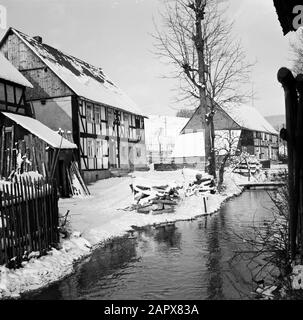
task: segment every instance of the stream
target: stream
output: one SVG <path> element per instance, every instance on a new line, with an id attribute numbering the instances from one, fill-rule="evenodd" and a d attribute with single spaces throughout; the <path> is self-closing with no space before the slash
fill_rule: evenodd
<path id="1" fill-rule="evenodd" d="M 177 222 L 173 225 L 146 228 L 142 230 L 136 230 L 128 237 L 118 238 L 95 250 L 90 257 L 75 266 L 75 272 L 61 281 L 22 298 L 25 299 L 145 299 L 155 299 L 159 300 L 176 299 L 190 300 L 195 299 L 252 299 L 255 284 L 252 280 L 251 270 L 255 266 L 255 262 L 250 263 L 240 256 L 235 256 L 236 252 L 250 249 L 242 237 L 254 236 L 252 227 L 269 220 L 273 217 L 272 209 L 273 205 L 267 192 L 263 190 L 254 191 L 246 191 L 239 196 L 227 201 L 216 214 L 190 221 Z"/>

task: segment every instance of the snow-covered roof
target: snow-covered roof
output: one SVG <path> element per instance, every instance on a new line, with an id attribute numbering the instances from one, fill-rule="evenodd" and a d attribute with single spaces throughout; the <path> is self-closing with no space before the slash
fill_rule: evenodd
<path id="1" fill-rule="evenodd" d="M 247 105 L 242 104 L 240 105 L 231 105 L 222 108 L 240 127 L 246 129 L 256 131 L 265 132 L 273 134 L 279 134 L 268 121 L 261 115 L 257 109 Z"/>
<path id="2" fill-rule="evenodd" d="M 148 115 L 148 119 L 145 119 L 145 140 L 147 147 L 150 146 L 161 143 L 162 144 L 174 144 L 176 139 L 184 125 L 187 123 L 188 119 L 179 117 L 162 115 Z"/>
<path id="3" fill-rule="evenodd" d="M 2 112 L 2 114 L 9 118 L 21 126 L 28 131 L 41 139 L 47 143 L 54 148 L 69 149 L 75 149 L 78 147 L 73 143 L 72 143 L 39 121 L 33 118 L 17 114 L 10 113 L 6 112 Z"/>
<path id="4" fill-rule="evenodd" d="M 32 88 L 33 86 L 11 63 L 0 53 L 0 79 L 3 79 L 20 85 L 25 87 L 29 87 Z"/>
<path id="5" fill-rule="evenodd" d="M 193 133 L 179 134 L 176 140 L 174 149 L 172 153 L 171 157 L 175 158 L 182 157 L 201 157 L 205 156 L 204 137 L 204 132 L 200 131 L 200 132 Z"/>
<path id="6" fill-rule="evenodd" d="M 41 43 L 35 39 L 15 29 L 10 28 L 37 56 L 74 92 L 79 96 L 86 98 L 92 101 L 108 105 L 135 114 L 145 116 L 133 100 L 126 95 L 123 91 L 106 76 L 101 68 L 97 67 L 65 53 L 44 43 Z"/>

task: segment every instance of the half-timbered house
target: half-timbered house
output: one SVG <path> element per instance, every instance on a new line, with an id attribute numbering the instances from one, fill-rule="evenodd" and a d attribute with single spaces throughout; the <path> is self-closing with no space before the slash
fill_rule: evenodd
<path id="1" fill-rule="evenodd" d="M 144 127 L 144 116 L 133 101 L 116 85 L 104 74 L 103 70 L 52 47 L 44 43 L 41 37 L 31 37 L 11 27 L 6 33 L 0 43 L 0 50 L 15 67 L 33 84 L 33 88 L 26 91 L 26 100 L 31 103 L 35 117 L 53 130 L 61 129 L 78 147 L 76 157 L 86 182 L 90 182 L 102 178 L 110 176 L 111 170 L 121 170 L 140 169 L 146 167 L 146 157 Z"/>
<path id="2" fill-rule="evenodd" d="M 39 121 L 33 118 L 33 111 L 30 105 L 25 100 L 25 93 L 27 89 L 33 88 L 32 84 L 0 53 L 0 179 L 7 179 L 11 177 L 16 173 L 22 173 L 28 171 L 35 171 L 45 177 L 49 176 L 56 177 L 61 195 L 69 195 L 69 192 L 65 178 L 65 169 L 62 173 L 62 164 L 72 162 L 72 150 L 78 147 Z"/>
<path id="3" fill-rule="evenodd" d="M 245 105 L 235 105 L 222 108 L 217 105 L 214 116 L 215 138 L 215 148 L 219 149 L 222 144 L 222 140 L 226 140 L 226 133 L 237 145 L 234 149 L 240 152 L 246 152 L 257 157 L 261 162 L 271 160 L 269 161 L 274 161 L 278 160 L 278 133 L 272 126 L 255 108 Z M 192 134 L 200 132 L 203 133 L 203 129 L 201 123 L 201 110 L 199 106 L 195 112 L 181 131 L 181 134 Z M 176 142 L 176 149 L 173 154 L 176 158 L 176 162 L 183 161 L 182 156 L 184 147 L 182 145 L 190 143 L 191 139 L 190 136 L 179 139 L 180 143 Z M 205 155 L 200 152 L 200 157 L 195 156 L 189 157 L 184 156 L 186 161 L 195 163 L 205 161 Z M 192 148 L 195 149 L 194 144 L 192 144 Z M 185 143 L 185 138 L 189 142 Z M 188 144 L 186 148 L 190 148 Z M 217 151 L 221 154 L 220 150 Z M 190 153 L 194 154 L 194 151 Z"/>

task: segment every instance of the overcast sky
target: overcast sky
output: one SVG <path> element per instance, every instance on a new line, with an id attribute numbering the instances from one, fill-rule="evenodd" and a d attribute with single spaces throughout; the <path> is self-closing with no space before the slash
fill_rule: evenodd
<path id="1" fill-rule="evenodd" d="M 168 66 L 164 65 L 152 54 L 153 46 L 153 40 L 150 34 L 154 31 L 152 17 L 158 18 L 161 5 L 161 0 L 39 0 L 1 0 L 1 4 L 7 8 L 8 19 L 7 24 L 29 35 L 41 35 L 46 43 L 102 68 L 138 105 L 146 114 L 159 114 L 174 115 L 177 108 L 183 106 L 175 103 L 173 98 L 176 92 L 172 90 L 176 85 L 174 81 L 161 78 L 162 75 L 168 72 Z M 252 76 L 256 98 L 252 103 L 264 115 L 280 114 L 284 112 L 284 100 L 283 91 L 276 79 L 277 70 L 283 66 L 290 66 L 289 40 L 294 34 L 284 37 L 276 15 L 272 0 L 231 0 L 227 14 L 235 20 L 234 32 L 241 40 L 250 61 L 258 60 Z"/>

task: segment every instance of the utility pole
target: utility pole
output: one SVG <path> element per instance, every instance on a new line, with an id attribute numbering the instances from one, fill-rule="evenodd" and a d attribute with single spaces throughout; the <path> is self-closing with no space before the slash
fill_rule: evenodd
<path id="1" fill-rule="evenodd" d="M 204 43 L 202 27 L 202 20 L 204 20 L 204 16 L 206 3 L 206 0 L 195 0 L 195 4 L 193 4 L 196 16 L 195 27 L 196 25 L 196 33 L 194 39 L 196 49 L 198 58 L 198 63 L 199 85 L 200 83 L 199 90 L 200 102 L 201 118 L 202 128 L 204 128 L 205 154 L 205 172 L 210 172 L 210 157 L 212 149 L 211 142 L 211 133 L 209 123 L 207 120 L 208 112 L 207 100 L 206 91 L 206 86 L 205 73 L 206 71 L 205 66 L 204 47 Z"/>

